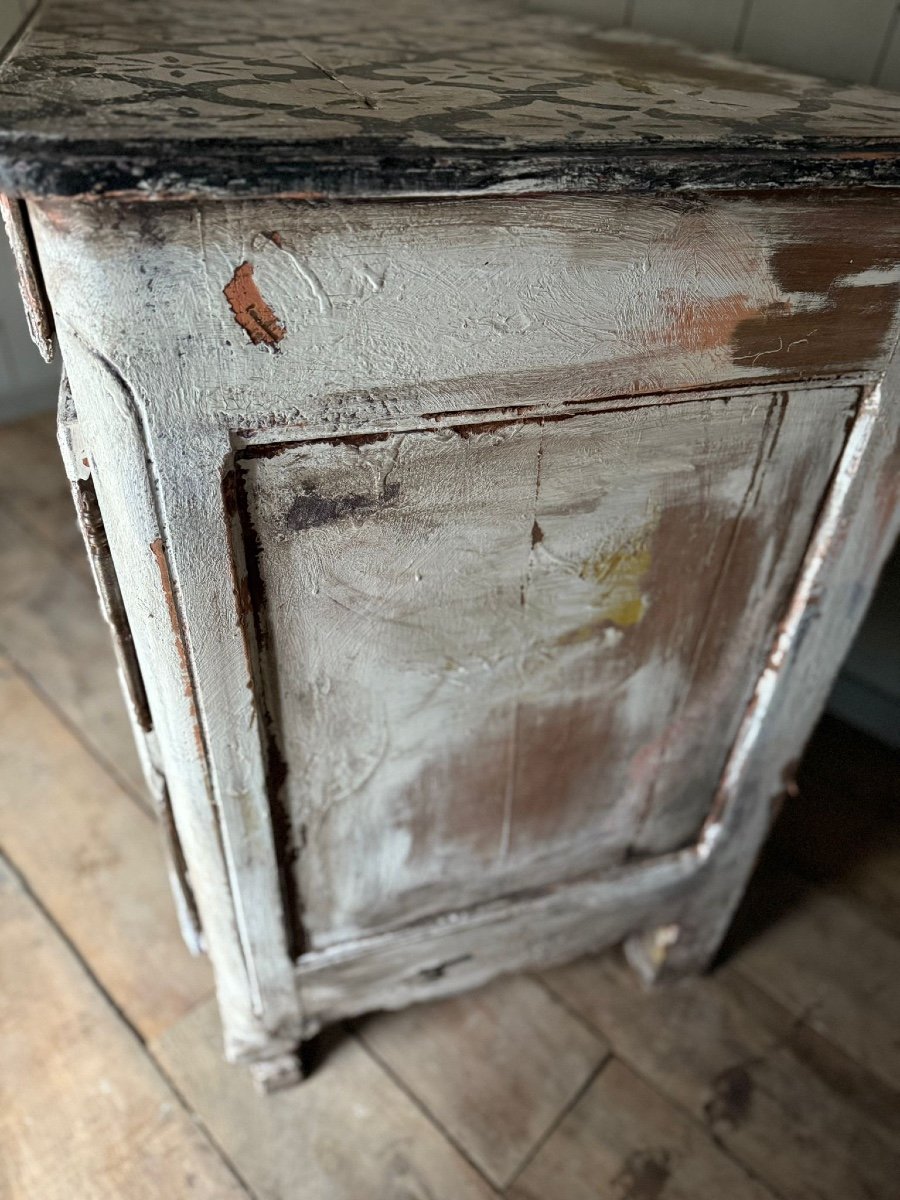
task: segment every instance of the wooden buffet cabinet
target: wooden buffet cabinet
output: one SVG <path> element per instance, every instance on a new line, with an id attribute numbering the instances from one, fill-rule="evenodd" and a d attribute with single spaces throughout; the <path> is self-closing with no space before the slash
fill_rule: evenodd
<path id="1" fill-rule="evenodd" d="M 0 185 L 35 335 L 48 353 L 55 337 L 65 366 L 59 433 L 148 779 L 170 846 L 171 875 L 186 937 L 213 959 L 228 1057 L 250 1063 L 266 1087 L 299 1077 L 298 1046 L 327 1021 L 470 988 L 499 973 L 568 958 L 621 940 L 646 978 L 702 969 L 715 952 L 897 528 L 900 100 L 498 6 L 326 5 L 50 0 L 0 72 Z"/>

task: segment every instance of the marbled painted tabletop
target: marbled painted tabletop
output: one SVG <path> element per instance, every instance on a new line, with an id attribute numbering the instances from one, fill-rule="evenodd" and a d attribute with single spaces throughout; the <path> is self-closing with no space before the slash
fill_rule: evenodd
<path id="1" fill-rule="evenodd" d="M 47 0 L 0 72 L 0 188 L 13 194 L 278 195 L 378 195 L 425 192 L 659 189 L 670 187 L 751 187 L 900 182 L 900 97 L 856 86 L 833 85 L 626 33 L 601 33 L 572 20 L 521 11 L 506 3 L 431 3 L 420 0 L 271 0 L 264 4 L 229 0 Z"/>

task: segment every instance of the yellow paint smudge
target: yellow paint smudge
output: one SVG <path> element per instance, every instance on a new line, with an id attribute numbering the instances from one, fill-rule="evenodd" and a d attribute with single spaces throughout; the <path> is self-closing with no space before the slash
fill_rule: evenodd
<path id="1" fill-rule="evenodd" d="M 632 627 L 640 622 L 646 610 L 647 604 L 640 585 L 651 564 L 650 542 L 652 530 L 644 530 L 635 537 L 609 552 L 600 552 L 584 562 L 579 573 L 582 579 L 597 585 L 597 592 L 591 606 L 600 611 L 591 626 L 596 627 L 598 622 L 607 621 L 621 628 Z"/>

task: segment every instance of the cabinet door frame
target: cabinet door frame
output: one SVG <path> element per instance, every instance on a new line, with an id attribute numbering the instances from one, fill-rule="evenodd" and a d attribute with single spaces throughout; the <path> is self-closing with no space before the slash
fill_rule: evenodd
<path id="1" fill-rule="evenodd" d="M 243 537 L 235 545 L 235 560 L 245 562 L 255 624 L 247 636 L 271 737 L 273 807 L 292 850 L 283 863 L 292 911 L 303 914 L 302 944 L 308 952 L 421 923 L 440 914 L 612 872 L 626 861 L 656 857 L 695 841 L 788 595 L 860 395 L 859 388 L 833 385 L 704 398 L 665 396 L 656 405 L 622 406 L 614 412 L 579 403 L 550 421 L 538 414 L 470 423 L 465 414 L 436 431 L 425 421 L 402 433 L 303 439 L 247 447 L 236 454 L 236 501 Z"/>

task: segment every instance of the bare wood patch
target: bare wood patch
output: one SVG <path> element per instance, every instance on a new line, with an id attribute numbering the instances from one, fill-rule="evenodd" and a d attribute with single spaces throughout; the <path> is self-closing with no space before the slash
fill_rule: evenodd
<path id="1" fill-rule="evenodd" d="M 236 268 L 232 278 L 223 290 L 225 296 L 237 322 L 247 333 L 254 344 L 264 344 L 273 347 L 284 338 L 286 330 L 262 295 L 253 277 L 253 265 L 246 261 Z"/>
<path id="2" fill-rule="evenodd" d="M 166 610 L 169 617 L 171 628 L 180 665 L 185 697 L 189 702 L 193 725 L 195 743 L 200 756 L 206 758 L 201 726 L 195 699 L 187 650 L 182 632 L 166 551 L 161 537 L 157 537 L 149 546 L 158 568 Z"/>
<path id="3" fill-rule="evenodd" d="M 311 946 L 320 947 L 618 862 L 630 851 L 663 852 L 684 844 L 700 828 L 734 730 L 799 560 L 855 391 L 832 389 L 795 396 L 738 397 L 658 409 L 466 427 L 463 439 L 449 429 L 297 445 L 243 459 L 243 495 L 256 536 L 250 553 L 263 580 L 269 684 L 286 762 L 305 764 L 286 778 L 295 844 L 305 843 L 294 869 Z M 706 716 L 712 702 L 729 715 L 711 737 Z M 813 421 L 824 442 L 808 462 L 806 444 Z M 289 676 L 278 663 L 300 664 Z"/>
<path id="4" fill-rule="evenodd" d="M 52 313 L 34 250 L 28 215 L 23 201 L 0 195 L 0 211 L 13 255 L 30 335 L 45 361 L 50 362 L 53 357 L 53 341 L 54 325 Z"/>
<path id="5" fill-rule="evenodd" d="M 307 436 L 379 434 L 409 416 L 554 405 L 772 380 L 785 383 L 881 369 L 897 313 L 891 286 L 900 282 L 900 235 L 890 194 L 872 191 L 850 195 L 613 197 L 420 201 L 310 206 L 274 201 L 213 205 L 42 204 L 33 214 L 45 275 L 54 287 L 54 306 L 77 324 L 87 296 L 120 295 L 123 308 L 117 316 L 94 304 L 96 338 L 148 379 L 172 356 L 171 337 L 157 337 L 159 289 L 169 287 L 172 254 L 180 255 L 179 277 L 195 281 L 177 294 L 185 342 L 177 363 L 183 386 L 158 388 L 150 420 L 166 433 L 190 418 L 188 397 L 208 393 L 210 380 L 228 380 L 217 392 L 216 414 L 249 441 L 272 436 L 279 425 L 290 424 Z M 265 279 L 261 326 L 253 315 L 255 298 L 239 285 L 232 293 L 244 325 L 215 284 L 223 261 L 238 267 L 238 283 Z M 789 251 L 803 246 L 811 280 L 790 269 Z M 841 251 L 849 228 L 856 230 L 853 253 Z M 879 247 L 875 261 L 859 252 L 867 241 Z"/>
<path id="6" fill-rule="evenodd" d="M 359 516 L 377 511 L 394 502 L 399 496 L 399 484 L 384 483 L 378 495 L 351 493 L 332 497 L 319 494 L 311 484 L 303 486 L 291 503 L 284 517 L 285 526 L 291 531 L 300 532 L 321 526 L 353 516 Z"/>

